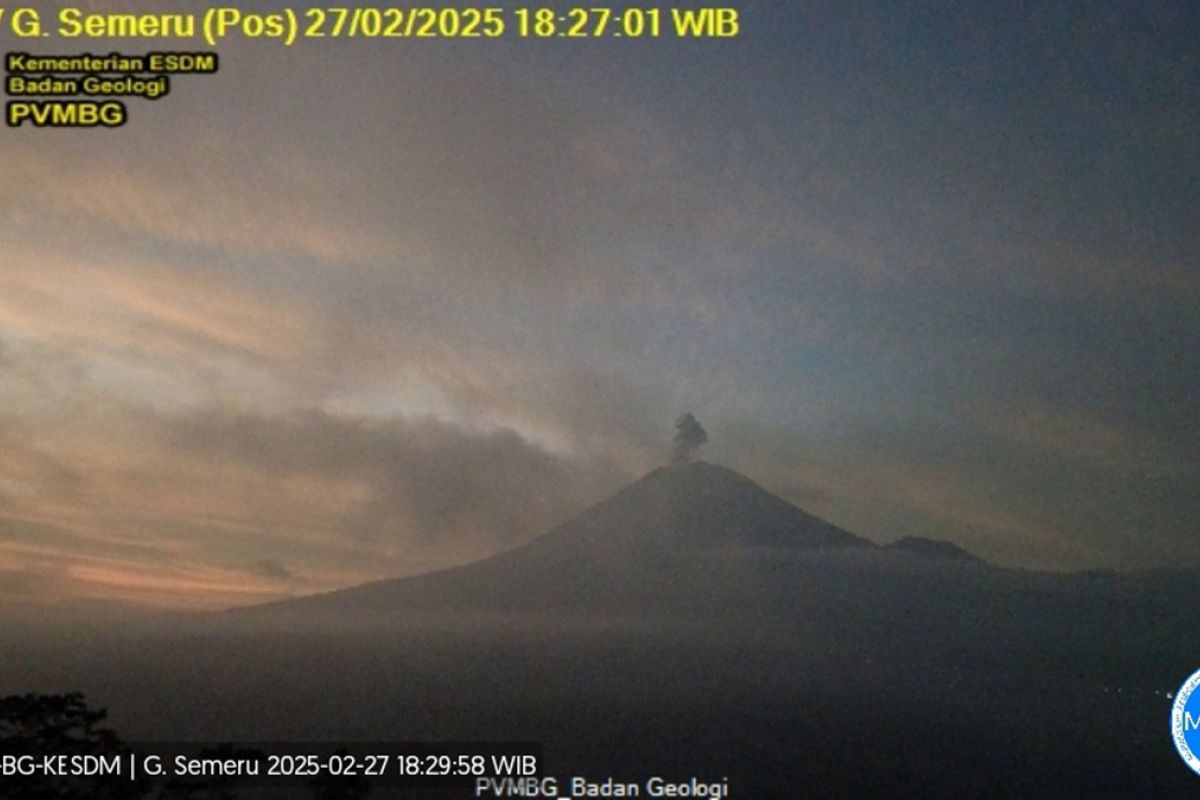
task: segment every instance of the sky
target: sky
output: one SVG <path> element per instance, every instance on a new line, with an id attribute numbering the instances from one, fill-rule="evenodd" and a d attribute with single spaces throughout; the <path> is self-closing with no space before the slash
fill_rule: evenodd
<path id="1" fill-rule="evenodd" d="M 675 417 L 692 411 L 710 435 L 701 453 L 832 522 L 881 543 L 911 534 L 949 540 L 1003 566 L 1056 570 L 1156 568 L 1200 563 L 1200 347 L 1200 139 L 1200 12 L 1189 2 L 838 3 L 745 1 L 739 38 L 721 41 L 422 41 L 226 42 L 218 75 L 179 77 L 164 100 L 130 103 L 131 121 L 118 131 L 0 129 L 0 604 L 66 605 L 110 600 L 176 608 L 220 608 L 460 564 L 530 539 L 669 459 Z M 81 52 L 63 41 L 43 52 Z"/>

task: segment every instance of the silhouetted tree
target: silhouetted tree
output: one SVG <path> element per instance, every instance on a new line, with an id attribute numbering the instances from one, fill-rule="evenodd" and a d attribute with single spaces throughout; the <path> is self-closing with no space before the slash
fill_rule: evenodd
<path id="1" fill-rule="evenodd" d="M 108 713 L 103 709 L 89 709 L 81 692 L 57 695 L 24 694 L 0 698 L 0 756 L 85 755 L 128 758 L 132 750 L 113 730 L 103 725 Z M 145 778 L 134 781 L 126 775 L 68 779 L 36 774 L 11 776 L 0 780 L 0 800 L 203 800 L 237 800 L 236 785 L 242 781 L 235 777 L 213 777 L 197 780 L 171 780 L 160 786 Z M 319 800 L 362 800 L 372 792 L 369 783 L 361 777 L 322 777 L 309 784 L 311 795 Z M 222 745 L 201 750 L 200 758 L 228 758 L 262 757 L 261 751 Z"/>
<path id="2" fill-rule="evenodd" d="M 0 755 L 127 756 L 130 751 L 113 731 L 102 724 L 107 716 L 107 711 L 89 709 L 81 693 L 55 695 L 24 694 L 0 698 Z M 126 776 L 99 776 L 85 780 L 33 774 L 12 776 L 0 781 L 0 797 L 24 800 L 90 798 L 98 800 L 128 800 L 145 797 L 150 788 L 146 782 L 132 781 Z"/>

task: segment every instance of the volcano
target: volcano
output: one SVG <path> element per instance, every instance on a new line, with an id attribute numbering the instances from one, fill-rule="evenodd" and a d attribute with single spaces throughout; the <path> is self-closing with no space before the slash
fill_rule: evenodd
<path id="1" fill-rule="evenodd" d="M 381 621 L 394 614 L 478 611 L 496 612 L 572 610 L 605 613 L 652 613 L 656 611 L 722 613 L 741 608 L 787 613 L 799 598 L 845 573 L 923 560 L 922 555 L 886 549 L 808 513 L 730 469 L 700 460 L 658 468 L 591 508 L 522 546 L 470 564 L 417 576 L 385 580 L 324 594 L 294 599 L 237 611 L 261 614 L 293 612 L 308 619 L 333 614 Z"/>
<path id="2" fill-rule="evenodd" d="M 702 461 L 658 468 L 607 500 L 533 543 L 535 547 L 562 546 L 598 552 L 614 548 L 630 552 L 654 548 L 757 547 L 801 548 L 872 547 L 870 542 L 809 514 L 766 490 L 738 472 Z"/>

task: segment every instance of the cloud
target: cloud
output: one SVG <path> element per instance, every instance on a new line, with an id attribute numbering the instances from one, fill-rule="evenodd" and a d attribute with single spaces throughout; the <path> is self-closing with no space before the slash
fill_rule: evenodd
<path id="1" fill-rule="evenodd" d="M 260 559 L 245 565 L 244 569 L 249 575 L 282 581 L 292 581 L 296 576 L 281 563 L 273 559 Z"/>
<path id="2" fill-rule="evenodd" d="M 147 547 L 140 555 L 90 546 L 85 540 L 79 548 L 64 545 L 69 534 L 64 535 L 42 526 L 28 530 L 36 536 L 23 540 L 11 524 L 0 519 L 0 605 L 6 600 L 60 606 L 82 600 L 115 600 L 137 604 L 176 607 L 210 608 L 275 599 L 281 596 L 277 580 L 250 575 L 239 569 L 232 569 L 166 556 L 162 553 L 146 558 Z"/>
<path id="3" fill-rule="evenodd" d="M 1139 428 L 1127 422 L 1106 418 L 1100 414 L 1077 408 L 1050 405 L 1044 402 L 1033 402 L 1018 408 L 996 409 L 991 413 L 982 416 L 981 422 L 994 432 L 1032 450 L 1070 460 L 1084 462 L 1126 472 L 1150 472 L 1156 474 L 1179 473 L 1192 467 L 1183 447 L 1156 434 Z"/>
<path id="4" fill-rule="evenodd" d="M 792 428 L 738 417 L 720 418 L 721 454 L 769 487 L 820 516 L 882 543 L 903 535 L 923 535 L 955 542 L 994 562 L 1012 566 L 1061 570 L 1117 566 L 1126 570 L 1200 561 L 1198 542 L 1183 534 L 1200 511 L 1200 503 L 1190 488 L 1195 479 L 1194 461 L 1178 460 L 1187 453 L 1186 445 L 1161 447 L 1155 436 L 1059 406 L 1026 403 L 1025 410 L 1040 407 L 1046 420 L 1016 436 L 1001 423 L 1022 418 L 1021 411 L 995 405 L 944 407 L 920 414 L 910 407 L 871 419 L 859 413 L 819 417 L 805 404 L 811 418 Z"/>
<path id="5" fill-rule="evenodd" d="M 251 413 L 234 405 L 202 405 L 196 412 L 176 403 L 156 408 L 131 404 L 131 397 L 107 392 L 71 363 L 83 355 L 71 349 L 49 351 L 73 356 L 62 364 L 44 356 L 45 343 L 16 349 L 0 379 L 12 383 L 13 414 L 0 415 L 0 559 L 40 543 L 43 553 L 88 561 L 68 577 L 70 586 L 134 597 L 142 590 L 161 603 L 174 591 L 182 604 L 218 604 L 253 586 L 262 598 L 280 592 L 280 583 L 295 583 L 295 591 L 314 591 L 452 565 L 533 537 L 600 497 L 615 481 L 610 471 L 571 454 L 569 438 L 555 451 L 496 423 L 480 424 L 505 403 L 485 394 L 471 413 L 476 427 L 429 417 L 325 411 L 311 407 Z M 148 582 L 153 569 L 183 570 L 172 583 Z M 119 564 L 94 565 L 90 559 L 118 556 Z"/>
<path id="6" fill-rule="evenodd" d="M 0 571 L 0 598 L 37 596 L 45 593 L 49 581 L 46 577 L 28 570 L 5 569 Z"/>
<path id="7" fill-rule="evenodd" d="M 455 540 L 505 544 L 538 534 L 576 509 L 585 492 L 570 461 L 534 446 L 511 430 L 470 431 L 432 418 L 379 420 L 339 417 L 314 409 L 276 417 L 228 415 L 210 411 L 162 421 L 168 444 L 178 452 L 232 463 L 279 478 L 301 476 L 327 482 L 351 481 L 363 488 L 362 502 L 345 514 L 346 532 L 371 540 Z"/>

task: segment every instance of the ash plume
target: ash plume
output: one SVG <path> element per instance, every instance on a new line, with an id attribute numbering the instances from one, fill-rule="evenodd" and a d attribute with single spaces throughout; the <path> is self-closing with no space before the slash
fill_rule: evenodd
<path id="1" fill-rule="evenodd" d="M 673 441 L 672 463 L 683 463 L 692 459 L 699 447 L 707 441 L 708 437 L 707 433 L 690 411 L 677 418 L 675 425 L 676 431 Z"/>

